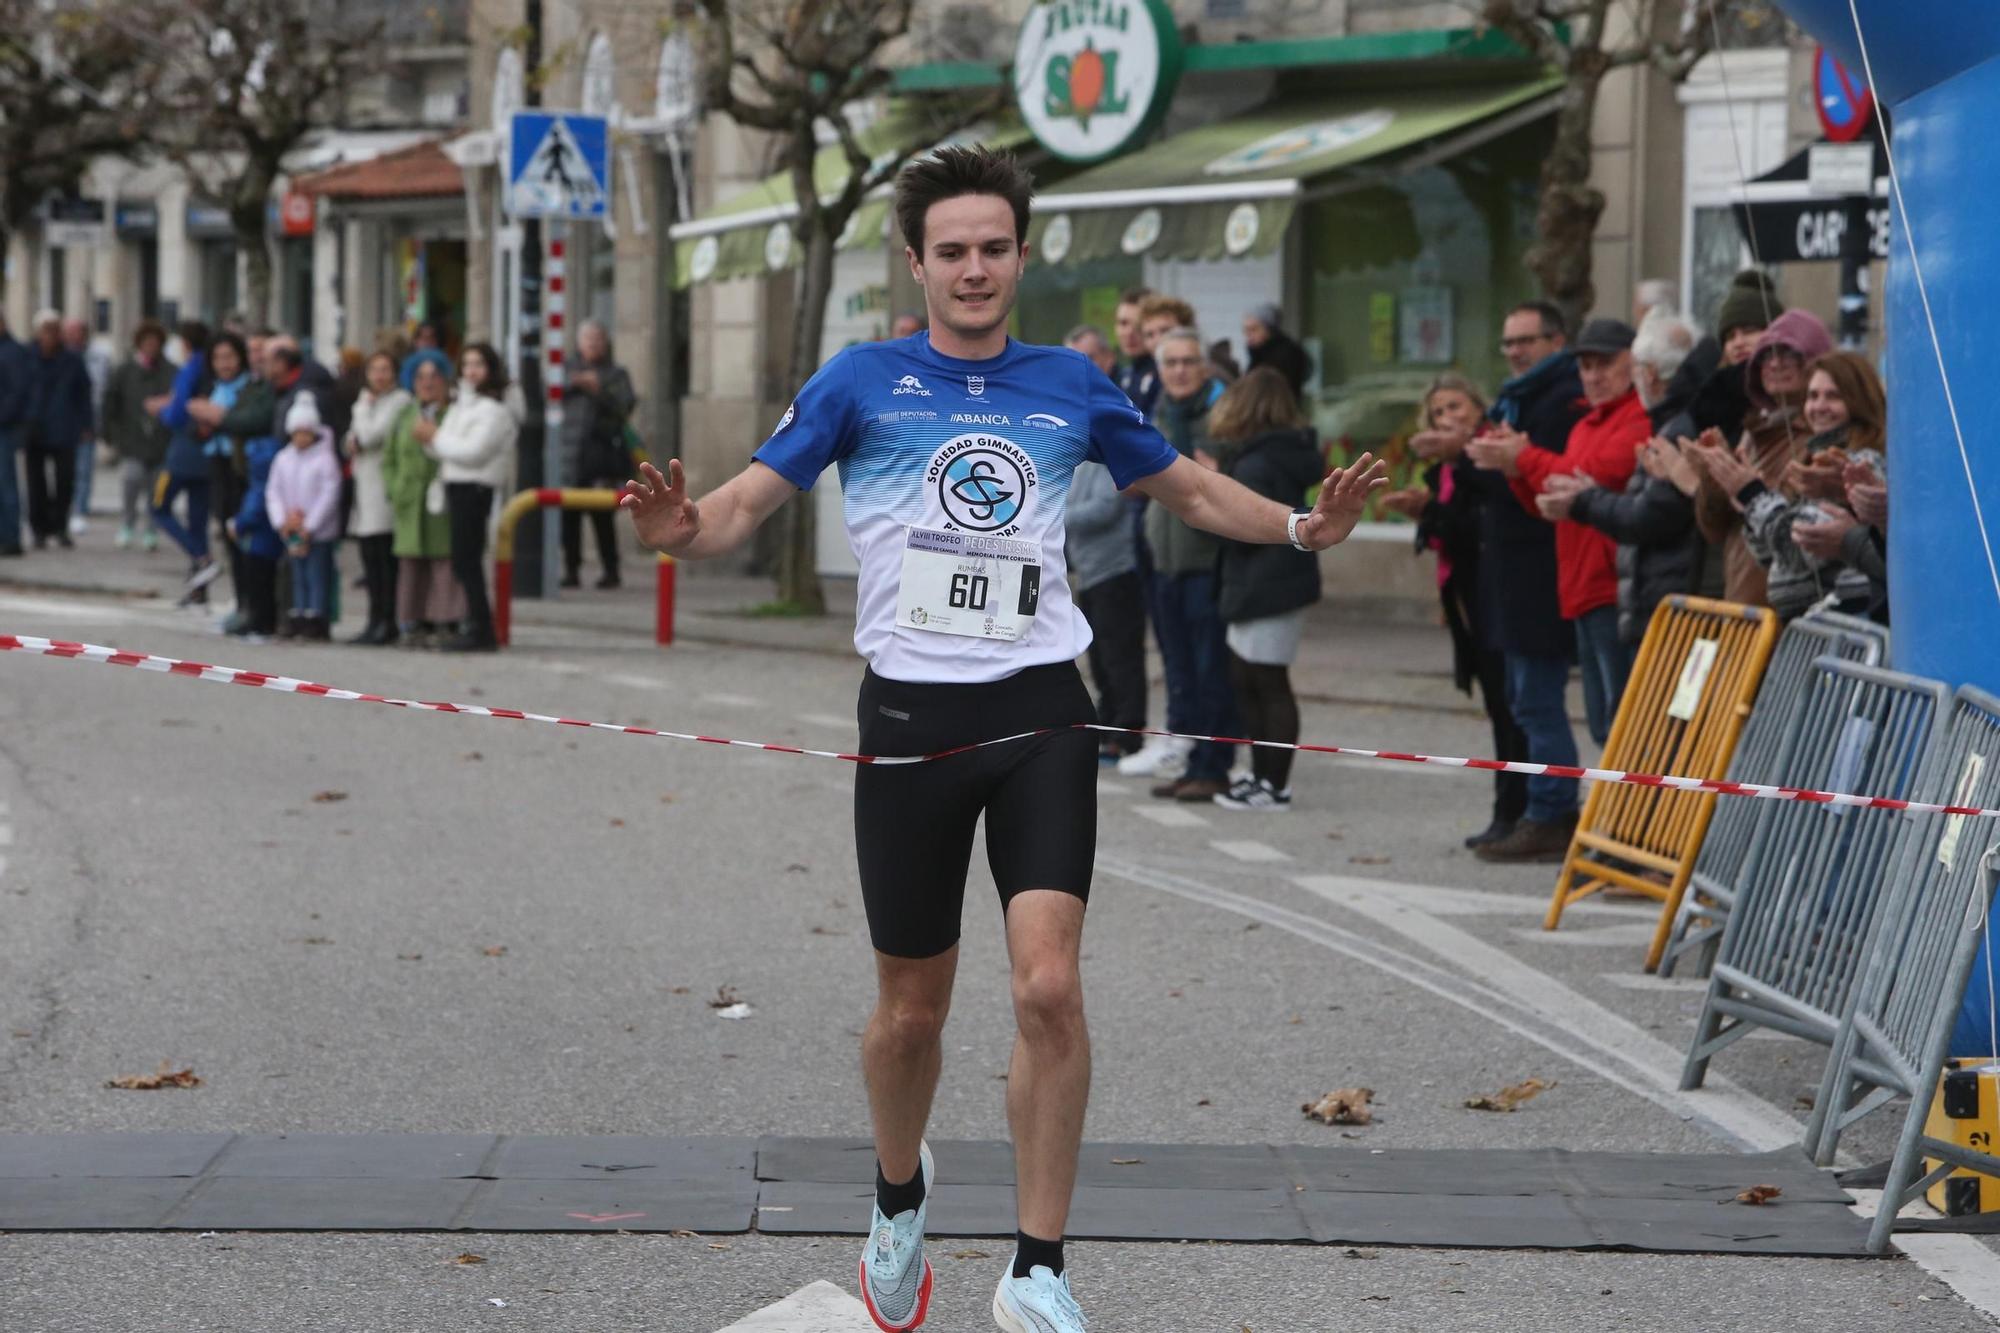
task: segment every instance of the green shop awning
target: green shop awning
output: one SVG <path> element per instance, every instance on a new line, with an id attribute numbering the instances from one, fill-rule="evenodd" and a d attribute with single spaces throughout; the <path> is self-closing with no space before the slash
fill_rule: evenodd
<path id="1" fill-rule="evenodd" d="M 1163 260 L 1210 260 L 1271 254 L 1281 245 L 1296 204 L 1310 199 L 1328 176 L 1399 154 L 1427 160 L 1461 150 L 1474 127 L 1504 128 L 1548 113 L 1563 80 L 1553 77 L 1528 83 L 1458 85 L 1289 99 L 1232 119 L 1191 129 L 1067 179 L 1058 190 L 1037 196 L 1028 237 L 1042 263 L 1071 264 L 1125 254 Z"/>
<path id="2" fill-rule="evenodd" d="M 673 226 L 668 232 L 675 245 L 675 286 L 788 270 L 803 254 L 790 229 L 798 211 L 790 173 L 781 171 L 722 203 L 702 217 Z M 856 137 L 877 164 L 909 143 L 924 140 L 927 125 L 936 124 L 939 112 L 919 98 L 894 99 L 885 114 Z M 838 240 L 840 250 L 879 247 L 888 233 L 891 194 L 886 185 L 863 202 Z M 1001 120 L 940 137 L 937 142 L 980 142 L 1002 147 L 1014 147 L 1030 140 L 1027 128 L 1010 113 Z M 845 152 L 837 144 L 822 149 L 815 158 L 814 177 L 823 197 L 831 197 L 845 184 L 849 167 Z"/>

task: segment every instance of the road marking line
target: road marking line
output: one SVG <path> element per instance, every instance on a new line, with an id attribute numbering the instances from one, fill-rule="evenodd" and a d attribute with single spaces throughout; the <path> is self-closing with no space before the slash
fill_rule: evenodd
<path id="1" fill-rule="evenodd" d="M 876 1326 L 860 1300 L 828 1281 L 820 1280 L 801 1288 L 784 1299 L 723 1328 L 717 1333 L 874 1333 Z"/>
<path id="2" fill-rule="evenodd" d="M 1579 930 L 1546 931 L 1540 928 L 1514 928 L 1511 933 L 1524 941 L 1579 947 L 1587 946 L 1598 947 L 1644 948 L 1650 944 L 1656 932 L 1655 924 L 1634 923 Z"/>
<path id="3" fill-rule="evenodd" d="M 1894 1235 L 1892 1243 L 1931 1276 L 1946 1284 L 1963 1300 L 1992 1319 L 2000 1319 L 2000 1266 L 1994 1263 L 1994 1253 L 1972 1235 L 1963 1234 L 1917 1232 Z M 1881 1190 L 1849 1189 L 1855 1200 L 1852 1209 L 1857 1215 L 1872 1219 L 1880 1208 Z M 1915 1217 L 1935 1217 L 1939 1214 L 1921 1202 L 1905 1206 L 1904 1215 Z"/>
<path id="4" fill-rule="evenodd" d="M 794 715 L 799 720 L 812 725 L 832 728 L 850 732 L 855 732 L 858 728 L 857 719 L 852 716 L 842 717 L 824 713 L 801 713 Z"/>
<path id="5" fill-rule="evenodd" d="M 1292 859 L 1287 853 L 1261 842 L 1247 841 L 1214 840 L 1209 843 L 1212 848 L 1237 860 L 1250 863 L 1271 863 L 1288 861 Z"/>
<path id="6" fill-rule="evenodd" d="M 1665 992 L 1698 995 L 1706 992 L 1709 983 L 1704 979 L 1684 978 L 1666 978 L 1640 973 L 1607 972 L 1599 974 L 1601 979 L 1625 990 L 1645 992 Z"/>
<path id="7" fill-rule="evenodd" d="M 698 702 L 732 708 L 756 708 L 761 706 L 761 700 L 752 697 L 726 692 L 719 692 L 698 695 Z"/>
<path id="8" fill-rule="evenodd" d="M 1139 805 L 1132 808 L 1138 815 L 1164 827 L 1173 828 L 1188 828 L 1205 827 L 1208 821 L 1201 816 L 1175 805 Z"/>
<path id="9" fill-rule="evenodd" d="M 641 676 L 629 673 L 614 673 L 603 678 L 609 683 L 629 688 L 650 689 L 662 687 L 667 683 L 659 678 Z"/>
<path id="10" fill-rule="evenodd" d="M 1540 918 L 1546 913 L 1548 901 L 1546 894 L 1519 894 L 1497 891 L 1420 885 L 1343 875 L 1316 875 L 1296 882 L 1335 902 L 1342 893 L 1373 897 L 1382 894 L 1385 883 L 1392 883 L 1397 896 L 1435 916 L 1519 914 Z M 1592 897 L 1566 910 L 1573 913 L 1589 913 L 1655 921 L 1658 911 L 1631 904 L 1607 903 Z"/>
<path id="11" fill-rule="evenodd" d="M 1096 866 L 1106 873 L 1144 887 L 1256 920 L 1374 967 L 1478 1015 L 1695 1124 L 1732 1146 L 1759 1152 L 1800 1142 L 1803 1127 L 1790 1117 L 1725 1080 L 1711 1077 L 1707 1088 L 1691 1094 L 1678 1090 L 1681 1055 L 1647 1033 L 1468 933 L 1405 908 L 1411 929 L 1429 934 L 1425 947 L 1458 950 L 1450 956 L 1474 975 L 1467 976 L 1325 920 L 1254 897 L 1100 854 Z M 1406 887 L 1384 881 L 1381 887 L 1390 895 Z M 1539 1004 L 1513 992 L 1517 986 L 1536 996 Z M 1310 889 L 1311 877 L 1296 882 Z"/>

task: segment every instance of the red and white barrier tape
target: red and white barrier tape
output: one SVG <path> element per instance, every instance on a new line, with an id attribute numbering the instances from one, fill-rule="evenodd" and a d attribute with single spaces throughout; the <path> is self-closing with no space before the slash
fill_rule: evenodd
<path id="1" fill-rule="evenodd" d="M 1427 755 L 1319 744 L 1291 743 L 1120 728 L 1094 724 L 1032 730 L 923 755 L 874 756 L 593 721 L 473 704 L 405 699 L 345 689 L 292 678 L 86 644 L 24 635 L 0 635 L 0 650 L 134 668 L 222 684 L 241 685 L 299 695 L 382 705 L 410 710 L 505 719 L 882 766 L 929 763 L 963 753 L 1066 730 L 1154 736 L 1475 770 L 1577 779 L 1763 799 L 1956 816 L 2000 818 L 2000 809 L 1938 804 L 1809 789 L 1598 768 Z"/>

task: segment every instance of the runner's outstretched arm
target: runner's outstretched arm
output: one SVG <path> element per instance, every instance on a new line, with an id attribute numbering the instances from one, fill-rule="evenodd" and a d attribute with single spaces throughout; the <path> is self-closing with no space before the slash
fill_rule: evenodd
<path id="1" fill-rule="evenodd" d="M 649 462 L 641 465 L 641 477 L 627 482 L 618 505 L 632 515 L 638 537 L 648 548 L 684 559 L 704 559 L 724 554 L 739 546 L 798 489 L 763 462 L 753 462 L 743 471 L 697 503 L 690 497 L 680 461 L 670 459 L 665 476 Z"/>
<path id="2" fill-rule="evenodd" d="M 1163 471 L 1134 483 L 1131 488 L 1162 504 L 1187 523 L 1226 538 L 1249 543 L 1286 544 L 1289 507 L 1259 495 L 1226 476 L 1202 467 L 1183 455 Z M 1298 524 L 1299 540 L 1310 550 L 1324 549 L 1345 540 L 1359 519 L 1371 492 L 1386 485 L 1386 464 L 1365 453 L 1350 466 L 1329 471 L 1312 514 Z"/>

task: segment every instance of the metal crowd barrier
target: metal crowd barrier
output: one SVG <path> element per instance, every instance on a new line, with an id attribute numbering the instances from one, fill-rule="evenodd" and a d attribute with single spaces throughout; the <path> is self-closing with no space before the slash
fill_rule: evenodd
<path id="1" fill-rule="evenodd" d="M 1676 594 L 1661 601 L 1649 624 L 1604 751 L 1603 767 L 1720 779 L 1726 771 L 1778 636 L 1778 622 L 1770 610 Z M 1591 787 L 1558 880 L 1544 928 L 1555 929 L 1566 906 L 1612 886 L 1660 900 L 1665 905 L 1645 962 L 1649 971 L 1657 965 L 1715 805 L 1715 794 L 1600 782 Z"/>
<path id="2" fill-rule="evenodd" d="M 1810 613 L 1785 625 L 1727 772 L 1730 780 L 1775 785 L 1801 785 L 1802 779 L 1791 768 L 1813 662 L 1823 654 L 1875 666 L 1887 658 L 1887 631 L 1871 622 L 1835 613 Z M 1688 887 L 1676 911 L 1657 971 L 1661 977 L 1671 976 L 1681 956 L 1696 953 L 1696 976 L 1707 976 L 1735 895 L 1736 880 L 1769 816 L 1776 812 L 1771 802 L 1732 800 L 1719 803 L 1697 854 Z"/>
<path id="3" fill-rule="evenodd" d="M 1910 1101 L 1868 1244 L 1874 1252 L 1886 1250 L 1897 1212 L 1956 1166 L 2000 1177 L 2000 1156 L 1932 1138 L 1923 1132 L 1977 950 L 1982 946 L 2000 872 L 2000 820 L 1925 816 L 1903 818 L 1891 891 L 1848 1015 L 1840 1026 L 1807 1133 L 1807 1145 L 1822 1164 L 1832 1161 L 1841 1132 L 1864 1115 L 1902 1094 Z M 2000 699 L 1968 685 L 1958 690 L 1946 739 L 1937 759 L 1934 801 L 2000 808 Z M 1922 1172 L 1924 1156 L 1942 1162 L 1934 1171 Z"/>
<path id="4" fill-rule="evenodd" d="M 1903 813 L 1798 802 L 1774 809 L 1744 866 L 1680 1085 L 1685 1089 L 1701 1086 L 1711 1058 L 1755 1028 L 1765 1027 L 1831 1046 L 1847 1013 L 1878 913 L 1890 894 L 1889 872 Z M 1807 683 L 1794 759 L 1800 786 L 1914 799 L 1936 788 L 1950 697 L 1943 684 L 1822 656 Z"/>

